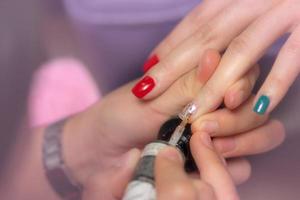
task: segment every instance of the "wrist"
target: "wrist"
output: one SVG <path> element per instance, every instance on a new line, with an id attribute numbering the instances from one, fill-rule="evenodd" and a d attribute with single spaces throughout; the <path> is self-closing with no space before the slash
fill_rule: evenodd
<path id="1" fill-rule="evenodd" d="M 101 168 L 102 163 L 101 162 L 103 159 L 100 141 L 96 139 L 93 135 L 94 134 L 88 124 L 87 120 L 79 114 L 74 116 L 67 120 L 64 128 L 63 137 L 62 135 L 63 152 L 66 165 L 70 171 L 72 178 L 82 185 L 86 185 L 85 184 L 87 180 L 97 169 Z"/>

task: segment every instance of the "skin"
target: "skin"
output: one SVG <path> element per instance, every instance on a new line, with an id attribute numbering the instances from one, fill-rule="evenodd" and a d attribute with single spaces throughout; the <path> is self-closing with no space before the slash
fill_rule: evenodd
<path id="1" fill-rule="evenodd" d="M 208 88 L 216 95 L 217 99 L 211 98 L 212 105 L 208 103 L 202 108 L 206 111 L 216 107 L 220 99 L 218 93 L 224 98 L 227 108 L 237 108 L 241 101 L 231 106 L 230 102 L 236 91 L 226 93 L 233 88 L 249 88 L 253 86 L 234 86 L 237 81 L 242 80 L 262 53 L 267 45 L 285 31 L 292 33 L 275 64 L 279 66 L 288 66 L 286 71 L 279 72 L 279 67 L 274 67 L 271 73 L 276 72 L 290 78 L 283 81 L 275 76 L 269 80 L 277 80 L 281 84 L 271 84 L 267 88 L 276 85 L 274 94 L 279 87 L 278 94 L 284 94 L 286 89 L 299 72 L 299 60 L 296 60 L 299 48 L 298 36 L 300 31 L 297 25 L 299 6 L 298 1 L 255 1 L 225 1 L 206 1 L 194 10 L 155 51 L 163 61 L 147 73 L 153 74 L 158 86 L 146 98 L 150 99 L 163 93 L 186 73 L 198 66 L 199 59 L 209 47 L 221 51 L 227 49 L 221 63 L 213 77 L 204 87 L 206 91 L 203 95 L 209 97 Z M 134 100 L 132 96 L 128 94 L 134 83 L 130 83 L 106 97 L 104 102 L 98 103 L 86 111 L 71 117 L 65 128 L 63 143 L 66 148 L 65 152 L 67 164 L 73 173 L 74 177 L 85 186 L 85 199 L 101 199 L 105 194 L 110 199 L 119 199 L 136 163 L 139 153 L 137 149 L 130 150 L 133 145 L 140 146 L 154 138 L 154 134 L 162 122 L 181 109 L 178 103 L 173 107 L 167 107 L 162 114 L 156 101 L 139 102 Z M 33 134 L 23 134 L 14 150 L 1 179 L 0 195 L 5 199 L 58 199 L 49 186 L 43 174 L 40 152 L 43 128 L 29 131 Z M 214 134 L 213 143 L 218 153 L 225 157 L 233 157 L 258 153 L 269 150 L 283 141 L 284 131 L 279 121 L 271 121 L 258 128 L 249 130 L 240 128 L 242 134 L 235 135 L 235 126 L 224 128 L 229 124 L 233 124 L 230 117 L 224 124 L 222 120 L 235 112 L 225 108 L 220 111 L 213 112 L 202 117 L 219 123 L 219 129 L 210 133 Z M 221 166 L 215 152 L 203 144 L 201 149 L 210 152 L 208 162 L 202 162 L 196 148 L 192 151 L 197 160 L 198 167 L 206 169 L 200 180 L 196 180 L 194 185 L 196 195 L 208 195 L 203 199 L 220 197 L 223 192 L 218 190 L 220 184 L 214 181 L 213 173 L 207 170 L 216 165 L 219 173 L 228 183 L 227 190 L 236 195 L 228 175 L 228 171 L 234 179 L 240 174 L 249 174 L 249 165 L 245 164 L 245 160 L 236 159 L 227 164 L 227 169 Z M 172 94 L 184 97 L 181 104 L 196 96 L 190 95 L 187 100 L 185 94 L 194 94 L 191 86 L 177 90 Z M 196 127 L 193 141 L 201 141 L 205 132 Z M 235 147 L 229 151 L 223 152 L 228 145 L 228 138 L 235 140 Z M 280 95 L 273 96 L 270 111 L 280 99 Z M 169 172 L 163 168 L 157 172 L 159 176 Z M 272 19 L 280 19 L 280 13 L 284 18 L 274 25 Z M 130 122 L 135 125 L 137 121 L 142 122 L 133 127 L 125 126 Z M 180 170 L 183 178 L 188 181 L 182 172 L 182 168 L 176 167 L 175 172 Z M 171 79 L 165 79 L 166 73 L 172 72 Z M 242 69 L 236 74 L 232 73 L 238 66 Z M 24 180 L 31 180 L 34 171 L 34 181 L 29 181 L 24 186 Z M 267 119 L 262 117 L 257 119 L 258 124 Z M 226 128 L 228 136 L 224 138 L 218 134 L 223 135 Z M 165 193 L 169 192 L 172 196 L 172 191 L 161 190 Z M 264 41 L 256 40 L 260 35 Z M 259 33 L 253 30 L 267 30 Z M 206 98 L 199 96 L 198 101 Z M 244 82 L 249 82 L 250 78 L 246 78 Z M 175 100 L 166 98 L 166 102 Z M 149 123 L 149 116 L 154 116 Z M 129 113 L 124 118 L 124 112 Z M 239 34 L 243 31 L 248 34 Z M 185 83 L 194 83 L 192 80 Z M 252 120 L 252 118 L 240 121 Z M 204 164 L 212 164 L 205 167 Z M 245 181 L 245 177 L 239 178 Z M 213 194 L 212 189 L 217 190 Z M 102 142 L 104 137 L 106 143 Z M 263 46 L 258 46 L 258 42 Z"/>
<path id="2" fill-rule="evenodd" d="M 201 82 L 210 78 L 198 74 L 198 69 L 181 78 L 161 96 L 153 100 L 146 102 L 138 101 L 130 92 L 133 82 L 118 89 L 85 111 L 70 117 L 65 126 L 62 139 L 65 161 L 73 177 L 84 186 L 84 199 L 102 199 L 113 200 L 121 198 L 127 183 L 130 179 L 139 157 L 140 148 L 155 138 L 161 124 L 171 117 L 178 113 L 184 104 L 197 95 L 205 83 Z M 224 190 L 219 187 L 220 183 L 210 176 L 203 178 L 210 184 L 220 198 L 224 192 L 236 197 L 236 195 L 232 182 L 237 184 L 245 181 L 249 177 L 251 168 L 248 162 L 240 156 L 253 154 L 269 150 L 277 146 L 283 141 L 284 133 L 281 123 L 276 121 L 257 126 L 264 123 L 269 117 L 263 116 L 257 117 L 255 123 L 245 127 L 240 127 L 239 132 L 235 131 L 236 126 L 229 126 L 246 120 L 247 102 L 234 111 L 225 108 L 209 114 L 206 119 L 215 120 L 228 118 L 227 122 L 219 120 L 220 129 L 226 137 L 214 137 L 213 142 L 216 146 L 215 151 L 219 153 L 217 157 L 236 158 L 228 161 L 225 172 L 233 178 Z M 45 178 L 41 160 L 41 150 L 43 127 L 35 130 L 30 134 L 22 134 L 13 152 L 1 182 L 0 195 L 7 199 L 38 199 L 47 197 L 52 200 L 58 199 L 49 186 Z M 217 66 L 220 55 L 215 51 L 210 50 L 199 63 L 199 67 L 203 66 L 208 68 L 207 76 L 211 75 Z M 228 138 L 232 138 L 235 142 L 234 148 L 223 153 L 224 147 L 228 147 Z M 33 171 L 35 175 L 35 181 L 29 181 L 25 187 L 22 180 L 31 180 Z M 198 155 L 196 149 L 192 148 L 194 156 Z M 261 145 L 253 147 L 253 143 L 258 143 Z M 203 132 L 196 132 L 196 136 Z M 243 83 L 252 83 L 248 81 Z M 175 95 L 179 97 L 174 99 Z M 190 176 L 195 178 L 198 176 Z"/>
<path id="3" fill-rule="evenodd" d="M 223 161 L 218 154 L 212 143 L 210 136 L 206 133 L 194 134 L 191 139 L 191 147 L 195 161 L 199 169 L 201 169 L 201 179 L 195 179 L 190 177 L 184 172 L 182 159 L 179 153 L 173 148 L 167 148 L 158 154 L 155 164 L 155 169 L 157 193 L 157 200 L 163 200 L 171 199 L 178 200 L 183 199 L 192 200 L 196 200 L 200 199 L 211 200 L 224 199 L 223 193 L 226 193 L 226 199 L 236 200 L 238 197 L 234 184 L 228 171 Z"/>
<path id="4" fill-rule="evenodd" d="M 193 117 L 193 122 L 199 117 L 218 108 L 226 95 L 228 87 L 245 75 L 264 54 L 268 47 L 286 32 L 291 34 L 281 49 L 273 66 L 267 78 L 252 103 L 254 104 L 261 95 L 266 95 L 271 99 L 270 104 L 266 112 L 268 114 L 275 108 L 285 95 L 287 91 L 300 72 L 300 44 L 299 40 L 300 36 L 300 0 L 276 0 L 258 1 L 244 0 L 240 1 L 234 0 L 214 1 L 205 1 L 191 12 L 161 44 L 152 53 L 158 55 L 160 62 L 145 74 L 155 79 L 156 87 L 143 98 L 149 100 L 159 95 L 174 82 L 180 77 L 197 66 L 197 62 L 196 55 L 202 55 L 206 49 L 211 48 L 226 52 L 222 58 L 218 68 L 201 92 L 195 97 L 194 102 L 199 105 L 197 112 Z"/>
<path id="5" fill-rule="evenodd" d="M 144 99 L 149 100 L 162 95 L 170 86 L 191 73 L 198 64 L 197 55 L 203 55 L 206 49 L 212 48 L 225 52 L 218 68 L 194 99 L 196 104 L 201 104 L 194 118 L 193 128 L 195 135 L 193 140 L 191 145 L 198 167 L 202 170 L 201 179 L 194 183 L 184 173 L 175 159 L 169 163 L 163 163 L 165 159 L 158 160 L 156 165 L 159 199 L 167 199 L 166 194 L 174 198 L 195 199 L 221 199 L 226 195 L 233 199 L 238 198 L 228 171 L 221 164 L 220 158 L 209 141 L 208 133 L 202 130 L 204 126 L 199 117 L 205 118 L 205 114 L 216 109 L 225 97 L 225 105 L 234 102 L 233 98 L 226 98 L 226 93 L 229 87 L 242 88 L 243 93 L 248 90 L 241 86 L 231 86 L 248 73 L 267 48 L 274 41 L 285 32 L 291 32 L 292 34 L 282 49 L 266 81 L 257 95 L 266 94 L 270 96 L 271 102 L 267 113 L 274 109 L 286 92 L 288 88 L 299 73 L 299 59 L 295 59 L 299 56 L 299 26 L 299 1 L 255 1 L 243 1 L 218 1 L 206 2 L 200 6 L 180 24 L 173 34 L 154 51 L 160 58 L 160 62 L 145 75 L 155 78 L 156 86 Z M 238 151 L 246 153 L 243 148 L 251 145 L 242 142 L 241 146 L 226 151 L 227 155 L 239 155 Z M 272 126 L 271 133 L 276 129 L 282 130 L 282 126 L 276 121 L 270 121 L 265 125 Z M 220 128 L 209 132 L 215 136 L 227 136 L 227 132 Z M 204 151 L 199 151 L 199 146 L 193 148 L 195 141 L 202 141 Z M 244 96 L 235 91 L 230 93 L 232 96 L 236 95 L 240 99 L 247 99 L 247 95 Z M 272 140 L 266 136 L 260 138 L 255 144 Z M 256 121 L 256 116 L 248 115 L 246 121 Z M 217 121 L 219 128 L 223 118 L 216 118 L 211 121 Z M 276 134 L 275 138 L 279 141 L 283 140 L 282 134 Z M 216 148 L 222 146 L 218 139 L 214 139 Z M 167 183 L 173 182 L 173 190 L 166 188 Z M 184 187 L 188 192 L 179 192 L 175 189 Z M 163 175 L 168 173 L 167 169 L 179 176 Z M 234 136 L 235 143 L 242 139 L 238 136 Z M 249 105 L 253 104 L 253 98 L 245 103 Z M 263 150 L 253 149 L 252 154 Z M 193 90 L 189 89 L 187 94 L 194 94 Z M 201 161 L 202 156 L 210 161 Z M 257 131 L 250 132 L 258 137 Z M 238 102 L 230 108 L 237 108 Z M 241 134 L 249 140 L 248 134 Z M 223 150 L 230 145 L 223 145 Z M 284 80 L 280 77 L 290 77 Z M 211 166 L 204 165 L 211 162 Z M 242 133 L 244 128 L 239 127 Z M 228 120 L 225 124 L 231 124 Z M 286 70 L 282 71 L 284 65 Z M 222 177 L 222 182 L 218 181 Z M 200 152 L 204 154 L 199 156 Z M 186 95 L 190 97 L 194 95 Z M 200 195 L 208 195 L 204 197 Z M 167 114 L 162 112 L 160 114 Z"/>

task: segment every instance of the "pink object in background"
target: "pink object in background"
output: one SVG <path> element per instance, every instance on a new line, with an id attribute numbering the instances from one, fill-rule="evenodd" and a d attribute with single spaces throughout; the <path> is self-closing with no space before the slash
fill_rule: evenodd
<path id="1" fill-rule="evenodd" d="M 84 65 L 78 60 L 70 58 L 63 58 L 61 59 L 57 59 L 45 64 L 36 71 L 33 78 L 30 91 L 28 108 L 29 124 L 32 127 L 38 126 L 52 122 L 85 109 L 100 99 L 100 93 L 98 88 L 91 75 Z"/>

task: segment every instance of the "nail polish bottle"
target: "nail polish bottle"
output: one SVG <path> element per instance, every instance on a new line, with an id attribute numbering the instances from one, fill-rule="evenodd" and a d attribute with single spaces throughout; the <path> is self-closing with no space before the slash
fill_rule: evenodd
<path id="1" fill-rule="evenodd" d="M 185 170 L 188 172 L 192 172 L 197 170 L 197 168 L 191 153 L 190 151 L 189 142 L 192 135 L 191 128 L 190 124 L 188 124 L 182 136 L 176 145 L 185 156 L 186 157 L 185 164 Z M 163 124 L 160 129 L 158 135 L 158 140 L 167 141 L 168 141 L 178 125 L 183 121 L 179 118 L 172 118 Z"/>
<path id="2" fill-rule="evenodd" d="M 170 145 L 169 142 L 170 139 L 175 130 L 182 121 L 180 118 L 173 118 L 164 123 L 161 127 L 158 134 L 157 140 L 147 145 L 146 146 L 143 151 L 139 162 L 135 170 L 133 178 L 127 187 L 123 200 L 130 200 L 139 199 L 146 200 L 155 199 L 156 195 L 154 183 L 154 168 L 155 160 L 156 156 L 160 150 Z M 185 170 L 188 172 L 195 171 L 197 168 L 191 154 L 189 146 L 189 142 L 191 137 L 191 129 L 190 125 L 187 125 L 183 133 L 176 144 L 176 146 L 185 161 Z"/>

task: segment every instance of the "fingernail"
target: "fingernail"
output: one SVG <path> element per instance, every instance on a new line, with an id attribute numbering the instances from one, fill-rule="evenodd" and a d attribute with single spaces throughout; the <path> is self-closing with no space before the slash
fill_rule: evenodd
<path id="1" fill-rule="evenodd" d="M 157 55 L 154 55 L 150 57 L 144 64 L 143 69 L 144 73 L 145 73 L 149 70 L 155 65 L 159 62 L 159 59 Z"/>
<path id="2" fill-rule="evenodd" d="M 132 93 L 138 98 L 142 98 L 146 95 L 155 87 L 155 83 L 153 78 L 149 76 L 146 76 L 136 84 L 132 89 Z"/>
<path id="3" fill-rule="evenodd" d="M 181 162 L 179 163 L 183 162 L 183 158 L 182 157 L 176 149 L 172 147 L 167 147 L 165 148 L 159 152 L 159 155 L 163 157 L 168 160 L 170 160 L 174 162 Z"/>
<path id="4" fill-rule="evenodd" d="M 192 102 L 188 104 L 187 104 L 179 115 L 178 115 L 180 119 L 185 120 L 189 120 L 190 117 L 195 113 L 196 113 L 197 109 L 197 105 L 193 102 Z"/>
<path id="5" fill-rule="evenodd" d="M 263 95 L 261 96 L 260 96 L 255 105 L 253 109 L 253 111 L 257 113 L 258 114 L 263 115 L 266 111 L 270 103 L 270 98 L 268 96 L 264 95 Z"/>
<path id="6" fill-rule="evenodd" d="M 219 140 L 215 140 L 214 142 L 215 148 L 219 151 L 217 152 L 224 153 L 225 153 L 233 151 L 236 147 L 236 143 L 235 139 L 231 138 L 224 138 L 226 139 Z"/>
<path id="7" fill-rule="evenodd" d="M 219 125 L 217 121 L 203 121 L 200 126 L 200 130 L 201 132 L 204 131 L 202 132 L 214 133 L 218 131 L 219 127 Z"/>
<path id="8" fill-rule="evenodd" d="M 213 144 L 211 138 L 208 133 L 204 132 L 202 134 L 201 132 L 200 139 L 201 137 L 201 142 L 207 147 L 212 150 L 214 149 Z"/>

